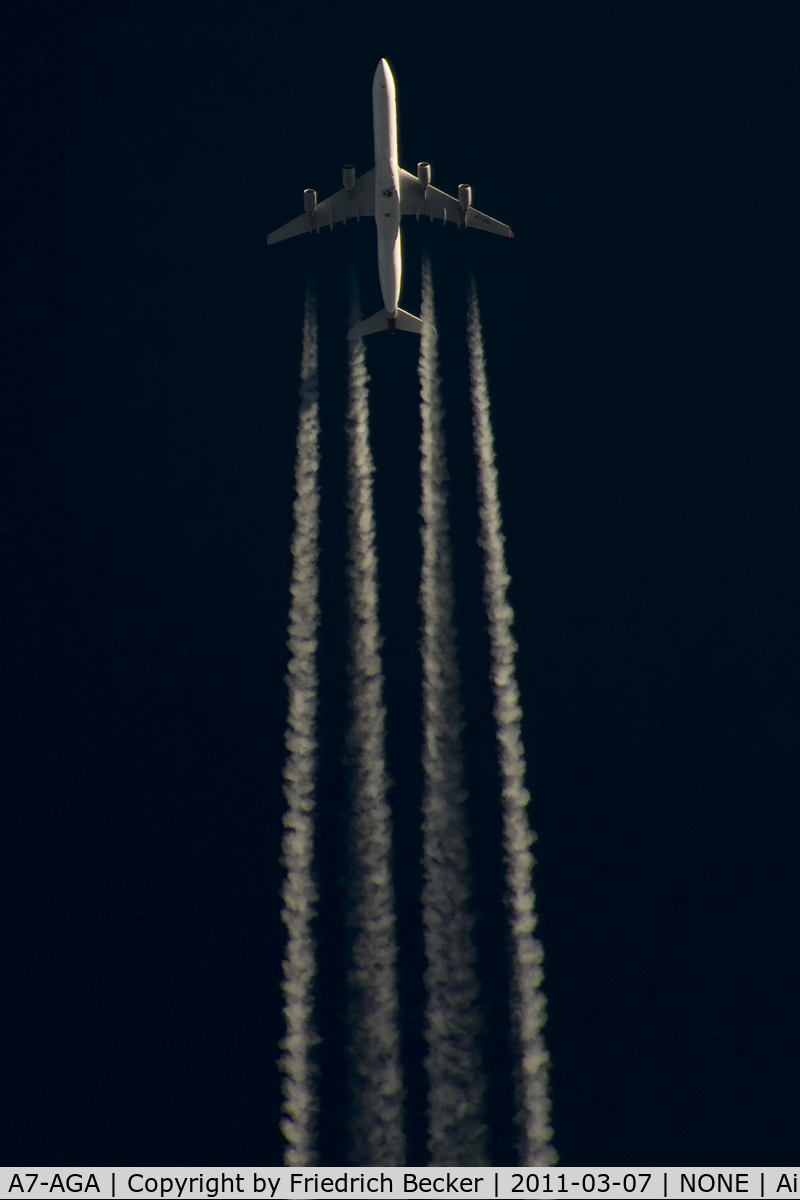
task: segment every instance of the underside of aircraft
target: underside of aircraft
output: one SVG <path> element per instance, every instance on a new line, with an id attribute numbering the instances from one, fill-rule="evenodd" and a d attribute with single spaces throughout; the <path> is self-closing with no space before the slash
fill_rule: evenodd
<path id="1" fill-rule="evenodd" d="M 465 184 L 459 185 L 456 198 L 432 186 L 430 163 L 419 162 L 416 176 L 399 167 L 397 159 L 397 124 L 394 80 L 388 65 L 382 58 L 373 78 L 373 119 L 375 166 L 357 179 L 353 165 L 343 167 L 343 188 L 321 202 L 312 188 L 304 191 L 304 212 L 267 236 L 269 245 L 301 234 L 314 232 L 354 218 L 374 217 L 378 232 L 378 265 L 384 308 L 350 329 L 348 337 L 352 339 L 385 329 L 421 333 L 422 320 L 398 307 L 402 272 L 400 218 L 404 216 L 426 217 L 461 227 L 480 229 L 510 238 L 514 236 L 509 226 L 477 210 L 472 204 L 472 188 Z"/>

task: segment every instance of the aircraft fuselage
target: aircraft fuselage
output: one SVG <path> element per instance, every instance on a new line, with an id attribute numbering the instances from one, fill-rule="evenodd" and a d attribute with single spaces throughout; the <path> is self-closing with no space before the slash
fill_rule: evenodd
<path id="1" fill-rule="evenodd" d="M 303 212 L 267 236 L 267 245 L 303 234 L 318 232 L 327 226 L 333 229 L 336 223 L 373 215 L 376 223 L 379 278 L 384 307 L 365 319 L 356 321 L 348 331 L 348 339 L 354 341 L 383 330 L 397 330 L 422 335 L 423 320 L 399 307 L 402 273 L 400 222 L 403 215 L 423 216 L 462 228 L 473 227 L 509 237 L 514 237 L 509 227 L 473 207 L 471 186 L 459 184 L 457 199 L 431 185 L 430 163 L 418 162 L 416 176 L 400 168 L 398 160 L 396 92 L 393 76 L 386 60 L 381 59 L 374 74 L 372 89 L 374 151 L 374 168 L 358 177 L 352 163 L 342 168 L 342 189 L 319 202 L 315 189 L 305 188 L 303 195 Z"/>
<path id="2" fill-rule="evenodd" d="M 377 227 L 378 264 L 381 291 L 386 311 L 390 321 L 397 315 L 402 273 L 400 219 L 400 182 L 398 161 L 396 99 L 394 80 L 387 62 L 382 58 L 375 72 L 372 91 L 375 170 L 375 219 Z"/>

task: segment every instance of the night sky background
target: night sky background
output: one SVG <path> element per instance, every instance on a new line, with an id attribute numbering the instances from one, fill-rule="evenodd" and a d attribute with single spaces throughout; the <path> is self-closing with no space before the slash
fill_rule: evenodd
<path id="1" fill-rule="evenodd" d="M 347 1162 L 345 1040 L 346 646 L 344 422 L 349 269 L 359 267 L 365 315 L 380 307 L 372 223 L 266 248 L 266 234 L 301 211 L 302 189 L 337 190 L 343 162 L 372 166 L 371 77 L 382 55 L 396 76 L 402 165 L 430 159 L 439 188 L 471 182 L 476 206 L 513 226 L 515 241 L 406 222 L 404 307 L 418 313 L 420 254 L 432 256 L 442 360 L 478 938 L 493 1163 L 514 1164 L 500 825 L 467 379 L 465 285 L 474 271 L 482 309 L 519 657 L 548 1003 L 555 1144 L 565 1165 L 787 1165 L 800 1157 L 798 1070 L 797 275 L 798 5 L 559 3 L 502 6 L 36 2 L 3 5 L 2 625 L 3 1162 L 273 1164 L 282 1160 L 276 1046 L 281 1035 L 279 886 L 289 553 L 303 293 L 313 279 L 321 314 L 322 588 L 319 830 L 321 1162 Z M 368 341 L 392 794 L 410 1164 L 426 1162 L 420 919 L 419 423 L 416 338 Z"/>

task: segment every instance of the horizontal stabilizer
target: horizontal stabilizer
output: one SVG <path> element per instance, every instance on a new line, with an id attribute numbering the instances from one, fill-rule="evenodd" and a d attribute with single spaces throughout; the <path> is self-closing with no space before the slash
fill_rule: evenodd
<path id="1" fill-rule="evenodd" d="M 422 323 L 421 319 L 406 311 L 398 308 L 395 318 L 390 318 L 385 308 L 350 328 L 347 339 L 354 340 L 382 330 L 395 329 L 415 333 L 421 336 L 422 328 Z"/>
<path id="2" fill-rule="evenodd" d="M 420 336 L 422 333 L 423 323 L 421 319 L 406 311 L 398 308 L 396 319 L 396 328 L 403 331 L 414 333 Z"/>

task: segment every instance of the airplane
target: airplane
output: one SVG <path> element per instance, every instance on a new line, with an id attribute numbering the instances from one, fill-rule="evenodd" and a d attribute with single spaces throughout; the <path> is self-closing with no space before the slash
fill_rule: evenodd
<path id="1" fill-rule="evenodd" d="M 353 165 L 345 165 L 342 172 L 343 188 L 319 203 L 314 189 L 304 190 L 304 212 L 267 236 L 268 245 L 305 233 L 316 231 L 353 217 L 374 216 L 377 227 L 378 269 L 384 308 L 351 328 L 347 337 L 352 340 L 383 330 L 399 330 L 422 334 L 422 320 L 398 307 L 402 273 L 400 218 L 406 215 L 425 216 L 465 228 L 477 228 L 511 238 L 515 235 L 508 226 L 472 207 L 472 190 L 469 185 L 459 184 L 457 199 L 431 186 L 431 164 L 420 161 L 416 176 L 398 167 L 396 95 L 393 76 L 386 60 L 381 59 L 374 74 L 372 92 L 375 167 L 357 179 Z"/>

